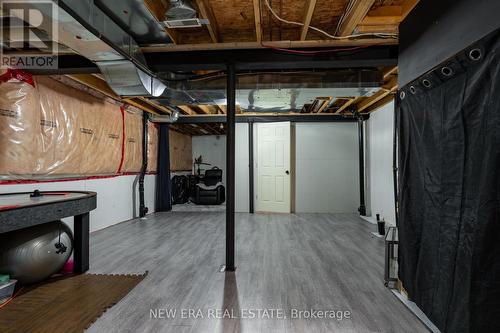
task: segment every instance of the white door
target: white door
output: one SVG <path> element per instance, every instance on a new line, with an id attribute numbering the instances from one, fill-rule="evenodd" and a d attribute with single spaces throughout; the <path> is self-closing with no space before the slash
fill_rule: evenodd
<path id="1" fill-rule="evenodd" d="M 257 179 L 257 184 L 256 211 L 290 213 L 290 146 L 290 122 L 282 122 L 278 123 L 257 123 L 257 163 L 256 167 Z"/>

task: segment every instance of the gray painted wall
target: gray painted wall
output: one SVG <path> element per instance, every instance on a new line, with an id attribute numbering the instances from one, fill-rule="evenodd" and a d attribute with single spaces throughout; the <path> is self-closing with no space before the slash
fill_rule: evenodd
<path id="1" fill-rule="evenodd" d="M 295 163 L 296 177 L 296 195 L 295 200 L 296 212 L 327 212 L 350 213 L 356 212 L 359 205 L 358 150 L 357 123 L 296 123 L 295 128 L 295 139 L 296 159 Z M 248 124 L 237 124 L 236 131 L 236 179 L 235 190 L 236 204 L 235 211 L 240 212 L 248 212 L 249 208 L 248 177 Z M 193 141 L 193 158 L 203 154 L 204 161 L 220 166 L 225 175 L 225 136 L 194 136 Z"/>
<path id="2" fill-rule="evenodd" d="M 370 204 L 371 214 L 373 218 L 378 213 L 390 224 L 395 225 L 394 199 L 393 188 L 393 137 L 394 103 L 390 103 L 371 114 L 370 118 L 366 123 L 366 130 L 367 182 L 368 185 L 367 198 Z"/>
<path id="3" fill-rule="evenodd" d="M 296 212 L 317 212 L 356 213 L 359 206 L 358 134 L 356 123 L 296 123 L 295 128 L 296 138 L 295 142 L 296 154 Z"/>
<path id="4" fill-rule="evenodd" d="M 248 130 L 248 124 L 244 123 L 236 124 L 235 171 L 235 212 L 249 212 L 249 195 L 248 191 L 249 185 L 249 175 Z M 223 170 L 223 179 L 225 184 L 226 176 L 226 138 L 224 134 L 221 136 L 192 136 L 192 148 L 193 160 L 202 154 L 203 161 L 218 167 Z M 206 167 L 211 168 L 211 166 Z"/>
<path id="5" fill-rule="evenodd" d="M 90 231 L 96 231 L 133 218 L 132 185 L 136 175 L 125 175 L 109 178 L 68 181 L 28 184 L 15 184 L 1 185 L 0 189 L 2 193 L 13 192 L 30 192 L 36 189 L 43 191 L 92 191 L 97 192 L 97 208 L 90 213 Z M 156 175 L 146 175 L 145 180 L 145 204 L 149 209 L 149 213 L 154 213 L 154 208 L 156 179 Z M 73 224 L 73 218 L 66 218 L 62 220 L 72 228 Z M 138 211 L 138 202 L 135 203 Z"/>

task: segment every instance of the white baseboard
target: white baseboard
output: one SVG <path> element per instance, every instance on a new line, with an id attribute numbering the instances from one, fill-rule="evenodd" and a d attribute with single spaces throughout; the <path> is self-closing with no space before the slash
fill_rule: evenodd
<path id="1" fill-rule="evenodd" d="M 378 238 L 385 238 L 385 235 L 381 235 L 377 232 L 371 232 L 372 235 Z"/>
<path id="2" fill-rule="evenodd" d="M 369 216 L 362 216 L 360 215 L 361 218 L 366 221 L 372 224 L 377 224 L 376 218 Z"/>

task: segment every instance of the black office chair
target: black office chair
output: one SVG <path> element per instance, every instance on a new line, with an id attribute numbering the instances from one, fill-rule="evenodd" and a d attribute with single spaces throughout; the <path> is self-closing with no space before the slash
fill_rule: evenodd
<path id="1" fill-rule="evenodd" d="M 202 205 L 219 205 L 225 202 L 225 188 L 222 182 L 222 170 L 218 168 L 214 168 L 205 171 L 205 175 L 198 184 L 195 185 L 192 200 L 195 204 Z"/>

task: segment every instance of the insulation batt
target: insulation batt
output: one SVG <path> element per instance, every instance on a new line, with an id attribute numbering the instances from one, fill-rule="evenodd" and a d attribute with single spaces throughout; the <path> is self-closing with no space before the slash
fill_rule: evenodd
<path id="1" fill-rule="evenodd" d="M 158 130 L 157 128 L 154 124 L 150 123 L 148 125 L 148 165 L 147 172 L 157 172 L 158 150 Z"/>
<path id="2" fill-rule="evenodd" d="M 22 175 L 41 172 L 40 167 L 38 164 L 38 159 L 41 143 L 41 138 L 39 134 L 40 124 L 40 109 L 38 92 L 32 85 L 13 79 L 8 82 L 0 84 L 0 134 L 2 138 L 0 141 L 0 148 L 2 152 L 2 157 L 0 160 L 0 173 L 3 175 L 12 175 L 18 178 Z"/>
<path id="3" fill-rule="evenodd" d="M 142 117 L 142 112 L 138 112 L 132 109 L 125 109 L 125 149 L 124 160 L 122 170 L 124 172 L 140 172 L 142 165 L 142 142 L 143 138 Z"/>
<path id="4" fill-rule="evenodd" d="M 119 106 L 110 103 L 48 77 L 37 76 L 34 85 L 14 79 L 0 83 L 0 143 L 3 155 L 0 161 L 0 176 L 4 179 L 36 179 L 104 175 L 113 175 L 119 171 L 123 150 L 124 158 L 122 172 L 139 172 L 142 164 L 142 114 L 134 110 L 126 110 L 124 114 L 125 124 Z M 156 171 L 157 147 L 157 129 L 150 123 L 150 133 L 149 155 L 150 167 L 148 171 Z"/>

